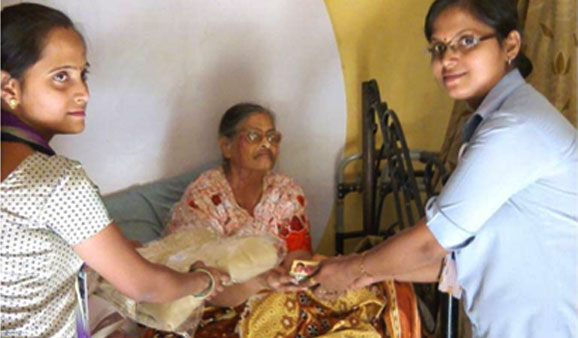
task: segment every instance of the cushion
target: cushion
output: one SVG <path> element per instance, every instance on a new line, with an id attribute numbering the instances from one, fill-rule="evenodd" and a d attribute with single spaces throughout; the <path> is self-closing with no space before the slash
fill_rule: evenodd
<path id="1" fill-rule="evenodd" d="M 135 240 L 144 243 L 157 239 L 164 233 L 165 226 L 169 219 L 172 206 L 179 201 L 186 187 L 201 173 L 211 167 L 215 166 L 214 162 L 203 167 L 192 170 L 177 176 L 163 179 L 150 183 L 142 185 L 136 185 L 124 190 L 104 197 L 104 202 L 112 218 L 126 237 L 131 240 Z"/>

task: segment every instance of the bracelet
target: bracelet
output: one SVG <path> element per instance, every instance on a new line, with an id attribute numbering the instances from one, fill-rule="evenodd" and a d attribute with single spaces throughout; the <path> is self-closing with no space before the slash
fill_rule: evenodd
<path id="1" fill-rule="evenodd" d="M 371 274 L 366 270 L 364 262 L 365 260 L 366 255 L 368 251 L 366 249 L 361 255 L 361 259 L 360 266 L 361 276 L 364 276 L 373 277 L 372 274 Z"/>
<path id="2" fill-rule="evenodd" d="M 215 280 L 213 275 L 209 270 L 202 268 L 195 268 L 190 270 L 191 273 L 196 272 L 198 272 L 206 274 L 209 278 L 209 284 L 204 290 L 197 294 L 192 295 L 198 299 L 203 299 L 205 298 L 213 292 L 215 288 Z"/>

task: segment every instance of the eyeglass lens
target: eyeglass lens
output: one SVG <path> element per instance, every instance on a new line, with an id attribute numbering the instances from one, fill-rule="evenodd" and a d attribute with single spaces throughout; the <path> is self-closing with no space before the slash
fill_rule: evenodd
<path id="1" fill-rule="evenodd" d="M 495 37 L 495 34 L 492 34 L 480 37 L 477 37 L 471 34 L 466 34 L 454 38 L 447 43 L 438 42 L 429 47 L 428 50 L 431 54 L 432 58 L 441 58 L 449 48 L 450 49 L 455 52 L 458 51 L 463 54 L 467 53 L 470 50 L 479 45 L 481 41 L 494 37 Z"/>
<path id="2" fill-rule="evenodd" d="M 265 137 L 268 142 L 272 144 L 276 144 L 280 142 L 281 138 L 281 134 L 277 131 L 270 131 L 266 133 L 263 135 L 262 133 L 255 131 L 249 131 L 245 134 L 246 140 L 250 143 L 258 143 L 262 142 L 263 138 Z"/>

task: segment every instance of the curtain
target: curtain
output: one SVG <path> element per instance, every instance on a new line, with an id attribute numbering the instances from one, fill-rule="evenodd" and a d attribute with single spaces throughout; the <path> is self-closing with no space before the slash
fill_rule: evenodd
<path id="1" fill-rule="evenodd" d="M 534 69 L 527 80 L 540 92 L 547 97 L 552 104 L 575 126 L 577 118 L 576 91 L 576 55 L 578 43 L 576 32 L 576 0 L 520 0 L 518 8 L 522 22 L 524 46 L 525 54 L 533 61 Z"/>

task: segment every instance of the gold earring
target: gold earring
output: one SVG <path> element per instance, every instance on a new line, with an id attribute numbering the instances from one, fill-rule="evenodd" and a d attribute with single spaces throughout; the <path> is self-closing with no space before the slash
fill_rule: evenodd
<path id="1" fill-rule="evenodd" d="M 13 98 L 9 100 L 8 104 L 12 110 L 16 109 L 16 108 L 18 105 L 18 101 L 14 98 Z"/>

